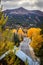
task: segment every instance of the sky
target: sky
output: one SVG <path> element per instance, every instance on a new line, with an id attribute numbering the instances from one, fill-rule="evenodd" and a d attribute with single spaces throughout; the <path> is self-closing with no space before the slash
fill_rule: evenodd
<path id="1" fill-rule="evenodd" d="M 2 6 L 3 4 L 3 10 L 10 9 L 15 9 L 20 7 L 24 7 L 25 9 L 32 10 L 39 10 L 43 11 L 43 0 L 2 0 L 1 3 Z"/>

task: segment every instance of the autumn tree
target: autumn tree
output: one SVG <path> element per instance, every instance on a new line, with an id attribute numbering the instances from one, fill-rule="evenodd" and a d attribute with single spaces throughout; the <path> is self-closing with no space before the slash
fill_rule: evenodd
<path id="1" fill-rule="evenodd" d="M 24 40 L 23 39 L 24 33 L 22 29 L 23 28 L 19 28 L 17 33 L 18 33 L 20 41 Z"/>
<path id="2" fill-rule="evenodd" d="M 39 35 L 41 30 L 40 28 L 31 28 L 27 30 L 27 37 L 31 38 L 36 35 Z"/>
<path id="3" fill-rule="evenodd" d="M 40 33 L 40 34 L 42 37 L 42 42 L 40 39 L 41 43 L 40 41 L 40 47 L 37 52 L 35 51 L 36 56 L 40 58 L 40 65 L 43 65 L 43 28 Z"/>
<path id="4" fill-rule="evenodd" d="M 40 28 L 36 28 L 32 30 L 30 30 L 29 31 L 30 34 L 30 31 L 32 31 L 31 34 L 30 39 L 31 37 L 31 41 L 30 45 L 33 49 L 35 53 L 36 56 L 40 58 L 40 65 L 43 65 L 43 30 L 40 29 Z"/>
<path id="5" fill-rule="evenodd" d="M 21 27 L 20 29 L 19 27 L 18 32 L 19 35 L 24 35 L 24 33 Z"/>

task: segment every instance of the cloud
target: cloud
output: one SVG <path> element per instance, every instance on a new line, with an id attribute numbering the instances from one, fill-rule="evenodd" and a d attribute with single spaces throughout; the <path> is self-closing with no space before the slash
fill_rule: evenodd
<path id="1" fill-rule="evenodd" d="M 27 9 L 34 9 L 43 10 L 43 0 L 2 0 L 1 4 L 3 5 L 3 9 L 9 9 L 14 8 L 23 7 Z"/>
<path id="2" fill-rule="evenodd" d="M 38 2 L 34 4 L 38 7 L 41 8 L 43 8 L 43 0 L 38 0 Z"/>
<path id="3" fill-rule="evenodd" d="M 16 2 L 21 1 L 23 0 L 1 0 L 5 2 L 7 1 L 11 1 L 9 2 L 13 1 Z"/>
<path id="4" fill-rule="evenodd" d="M 19 3 L 18 5 L 17 2 L 13 1 L 2 1 L 1 5 L 2 3 L 4 11 L 5 9 L 9 9 L 19 7 Z"/>

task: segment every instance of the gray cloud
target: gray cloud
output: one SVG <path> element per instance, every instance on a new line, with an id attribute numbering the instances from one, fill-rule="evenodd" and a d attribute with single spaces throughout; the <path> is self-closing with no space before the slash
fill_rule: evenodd
<path id="1" fill-rule="evenodd" d="M 2 0 L 2 4 L 4 7 L 4 9 L 14 8 L 23 7 L 27 9 L 34 9 L 43 10 L 43 0 Z"/>
<path id="2" fill-rule="evenodd" d="M 18 1 L 18 0 L 2 0 L 2 1 Z M 20 0 L 19 0 L 20 1 Z"/>
<path id="3" fill-rule="evenodd" d="M 35 2 L 35 5 L 40 8 L 43 8 L 43 1 L 39 0 L 36 4 Z"/>
<path id="4" fill-rule="evenodd" d="M 34 7 L 35 6 L 35 2 L 34 4 L 30 4 L 29 2 L 25 2 L 21 4 L 21 6 L 28 7 Z"/>
<path id="5" fill-rule="evenodd" d="M 3 2 L 5 1 L 2 2 L 3 8 L 4 9 L 11 9 L 19 7 L 19 3 L 18 5 L 17 2 L 13 1 L 7 1 Z"/>

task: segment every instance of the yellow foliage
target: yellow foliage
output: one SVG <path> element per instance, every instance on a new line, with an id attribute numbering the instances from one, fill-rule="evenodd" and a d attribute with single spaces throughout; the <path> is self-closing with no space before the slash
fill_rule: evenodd
<path id="1" fill-rule="evenodd" d="M 1 26 L 2 22 L 0 19 L 0 24 Z"/>
<path id="2" fill-rule="evenodd" d="M 9 28 L 7 28 L 6 31 L 9 31 Z"/>
<path id="3" fill-rule="evenodd" d="M 13 42 L 7 41 L 6 42 L 6 47 L 4 48 L 8 49 L 12 49 L 14 46 Z"/>
<path id="4" fill-rule="evenodd" d="M 19 27 L 18 34 L 20 35 L 24 35 L 24 33 L 22 29 L 20 28 Z"/>
<path id="5" fill-rule="evenodd" d="M 41 30 L 40 28 L 31 28 L 27 30 L 27 36 L 31 38 L 31 37 L 35 35 L 39 35 Z"/>
<path id="6" fill-rule="evenodd" d="M 14 60 L 14 58 L 12 57 L 9 62 L 8 64 L 10 65 L 13 64 Z"/>
<path id="7" fill-rule="evenodd" d="M 30 45 L 33 49 L 37 49 L 41 48 L 43 40 L 43 39 L 42 35 L 37 35 L 32 37 L 32 41 L 31 41 Z"/>
<path id="8" fill-rule="evenodd" d="M 4 43 L 0 43 L 0 51 L 5 47 L 5 43 L 3 42 Z"/>
<path id="9" fill-rule="evenodd" d="M 17 33 L 17 30 L 15 29 L 10 30 L 13 32 L 11 33 Z"/>

